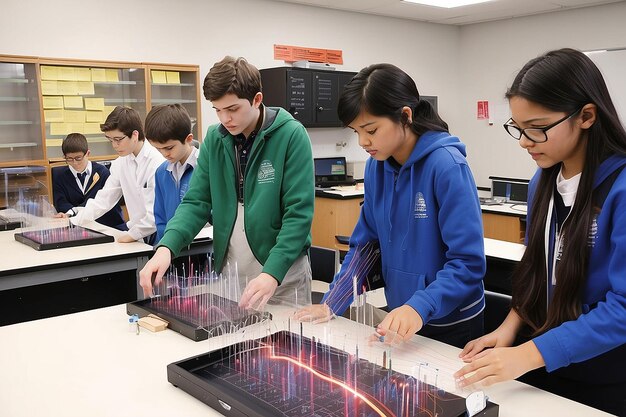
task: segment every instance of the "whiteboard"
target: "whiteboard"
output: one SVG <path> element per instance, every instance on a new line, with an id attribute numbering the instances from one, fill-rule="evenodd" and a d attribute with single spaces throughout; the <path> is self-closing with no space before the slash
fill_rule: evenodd
<path id="1" fill-rule="evenodd" d="M 596 63 L 603 75 L 611 96 L 620 118 L 622 125 L 626 125 L 626 76 L 624 76 L 626 68 L 626 48 L 603 51 L 601 52 L 587 52 L 588 56 Z"/>

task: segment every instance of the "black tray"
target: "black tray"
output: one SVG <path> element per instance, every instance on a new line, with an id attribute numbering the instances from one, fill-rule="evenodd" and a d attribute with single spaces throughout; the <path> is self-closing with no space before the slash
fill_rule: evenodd
<path id="1" fill-rule="evenodd" d="M 466 415 L 465 399 L 403 374 L 393 371 L 307 338 L 283 331 L 262 339 L 243 342 L 170 364 L 167 368 L 168 381 L 194 397 L 227 416 L 292 417 L 320 417 L 343 416 L 368 417 L 391 416 L 421 416 L 458 417 Z M 486 409 L 477 415 L 485 417 L 498 417 L 499 406 L 489 402 Z"/>
<path id="2" fill-rule="evenodd" d="M 71 247 L 114 242 L 114 237 L 89 229 L 78 226 L 63 227 L 41 230 L 27 231 L 14 234 L 15 240 L 27 245 L 39 251 L 46 250 Z"/>
<path id="3" fill-rule="evenodd" d="M 237 331 L 243 327 L 258 323 L 272 318 L 270 313 L 244 309 L 239 307 L 237 303 L 214 294 L 200 294 L 181 298 L 173 296 L 158 297 L 127 303 L 127 313 L 131 315 L 136 314 L 142 317 L 152 314 L 156 315 L 169 322 L 168 327 L 195 341 L 199 341 L 223 334 Z M 181 310 L 178 306 L 172 310 L 169 305 L 176 304 L 177 300 L 184 300 L 184 304 L 191 307 L 183 314 L 179 314 Z M 220 306 L 219 310 L 213 307 L 208 312 L 198 306 Z M 205 311 L 204 315 L 199 311 Z"/>

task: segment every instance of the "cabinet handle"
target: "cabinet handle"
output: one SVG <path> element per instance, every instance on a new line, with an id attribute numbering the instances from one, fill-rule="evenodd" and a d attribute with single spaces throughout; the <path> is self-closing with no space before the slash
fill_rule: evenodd
<path id="1" fill-rule="evenodd" d="M 321 106 L 318 106 L 317 110 L 321 112 L 322 111 L 325 109 Z"/>

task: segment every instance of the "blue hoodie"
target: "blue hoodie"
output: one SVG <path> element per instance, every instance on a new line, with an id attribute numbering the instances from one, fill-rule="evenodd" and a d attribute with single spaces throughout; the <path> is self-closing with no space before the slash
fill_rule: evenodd
<path id="1" fill-rule="evenodd" d="M 420 136 L 407 162 L 398 169 L 388 161 L 377 161 L 371 158 L 367 161 L 365 171 L 365 195 L 360 217 L 350 239 L 350 249 L 328 293 L 350 263 L 356 249 L 371 241 L 378 241 L 381 249 L 382 270 L 388 307 L 393 309 L 405 304 L 409 305 L 417 311 L 425 324 L 445 326 L 467 320 L 479 314 L 484 308 L 484 294 L 482 281 L 486 267 L 481 212 L 475 184 L 465 157 L 465 146 L 455 137 L 446 132 L 429 131 Z M 345 310 L 351 301 L 351 296 L 339 305 L 328 305 L 338 315 Z"/>
<path id="2" fill-rule="evenodd" d="M 586 374 L 588 379 L 591 371 L 600 375 L 603 381 L 625 380 L 623 356 L 626 351 L 626 169 L 624 169 L 614 182 L 602 206 L 590 234 L 591 250 L 588 269 L 588 276 L 583 290 L 582 301 L 582 314 L 575 320 L 566 322 L 533 339 L 545 362 L 546 370 L 550 372 L 556 369 L 566 367 L 571 364 L 588 361 L 587 366 L 573 368 L 566 373 L 571 377 L 577 378 Z M 594 190 L 619 167 L 626 165 L 626 158 L 612 155 L 599 166 L 594 179 Z M 554 247 L 556 217 L 553 212 L 550 224 L 549 258 L 551 261 Z M 532 211 L 532 201 L 541 170 L 538 171 L 530 182 L 528 214 Z M 598 367 L 602 359 L 599 355 L 613 353 L 610 357 L 621 358 L 602 368 Z M 531 222 L 532 217 L 528 216 L 527 229 Z M 600 360 L 595 365 L 591 358 Z M 553 282 L 549 277 L 547 283 Z"/>
<path id="3" fill-rule="evenodd" d="M 155 242 L 159 242 L 163 236 L 168 222 L 174 215 L 181 201 L 189 188 L 189 184 L 194 171 L 192 167 L 188 166 L 183 175 L 178 186 L 171 171 L 167 169 L 171 162 L 165 161 L 157 169 L 155 173 L 155 188 L 154 213 L 157 232 L 157 236 Z"/>

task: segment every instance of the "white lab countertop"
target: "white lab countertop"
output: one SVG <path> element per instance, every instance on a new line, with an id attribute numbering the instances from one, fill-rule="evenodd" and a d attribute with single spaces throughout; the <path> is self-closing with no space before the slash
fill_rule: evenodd
<path id="1" fill-rule="evenodd" d="M 0 381 L 0 415 L 14 417 L 131 416 L 135 417 L 186 416 L 216 416 L 220 414 L 167 381 L 166 365 L 241 340 L 241 336 L 226 335 L 200 342 L 194 342 L 170 330 L 154 333 L 144 330 L 138 335 L 130 331 L 125 304 L 90 311 L 1 327 L 2 352 L 0 359 L 2 374 Z M 511 381 L 484 389 L 490 400 L 500 405 L 499 416 L 504 417 L 550 416 L 589 417 L 607 414 L 515 381 Z M 405 373 L 418 363 L 427 362 L 439 369 L 441 380 L 461 367 L 463 363 L 457 358 L 459 349 L 416 335 L 412 340 L 393 350 L 393 368 Z M 339 317 L 327 324 L 331 342 L 338 347 L 351 346 L 371 334 L 371 329 Z M 374 360 L 382 355 L 383 347 L 377 344 L 369 347 L 360 347 L 359 356 Z M 325 333 L 323 325 L 303 324 L 304 335 L 322 337 Z M 274 318 L 286 317 L 294 310 L 274 309 Z M 272 331 L 285 328 L 285 321 L 277 321 L 271 326 Z M 257 330 L 259 334 L 267 329 L 266 325 Z"/>
<path id="2" fill-rule="evenodd" d="M 512 215 L 522 217 L 526 217 L 527 213 L 527 205 L 519 203 L 518 204 L 508 203 L 504 203 L 500 204 L 488 205 L 482 204 L 481 207 L 482 212 L 487 213 L 501 214 L 508 215 Z"/>
<path id="3" fill-rule="evenodd" d="M 119 256 L 127 257 L 144 255 L 152 252 L 152 247 L 142 242 L 122 243 L 113 242 L 49 250 L 38 251 L 14 239 L 14 234 L 22 232 L 22 228 L 13 230 L 0 232 L 0 253 L 11 255 L 3 257 L 0 268 L 0 274 L 5 275 L 14 271 L 25 270 L 50 266 L 62 266 L 69 262 L 91 260 L 99 260 Z M 93 222 L 86 227 L 114 237 L 116 237 L 124 232 Z"/>
<path id="4" fill-rule="evenodd" d="M 525 251 L 525 245 L 518 243 L 509 242 L 490 238 L 484 238 L 485 254 L 488 257 L 512 261 L 520 261 Z"/>

